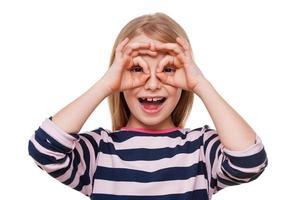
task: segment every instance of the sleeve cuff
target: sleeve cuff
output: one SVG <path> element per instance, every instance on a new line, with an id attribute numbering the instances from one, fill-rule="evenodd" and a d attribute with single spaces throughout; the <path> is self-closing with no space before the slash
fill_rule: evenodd
<path id="1" fill-rule="evenodd" d="M 61 129 L 61 128 L 52 121 L 52 117 L 48 117 L 50 118 L 46 118 L 42 123 L 40 127 L 48 134 L 52 137 L 58 142 L 67 147 L 73 150 L 74 149 L 76 144 L 80 139 L 78 134 L 72 133 L 70 134 Z"/>
<path id="2" fill-rule="evenodd" d="M 253 155 L 261 151 L 264 147 L 262 143 L 261 139 L 257 134 L 256 136 L 256 140 L 254 144 L 253 144 L 249 147 L 247 149 L 238 151 L 234 150 L 227 149 L 224 145 L 221 150 L 227 154 L 238 157 L 241 157 Z"/>

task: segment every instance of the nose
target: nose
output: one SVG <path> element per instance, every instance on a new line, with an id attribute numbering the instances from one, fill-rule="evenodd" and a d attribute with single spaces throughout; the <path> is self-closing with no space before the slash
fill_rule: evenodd
<path id="1" fill-rule="evenodd" d="M 150 70 L 150 76 L 147 80 L 144 86 L 145 89 L 152 90 L 160 89 L 161 88 L 161 84 L 162 84 L 160 80 L 156 75 L 156 71 L 154 70 Z"/>

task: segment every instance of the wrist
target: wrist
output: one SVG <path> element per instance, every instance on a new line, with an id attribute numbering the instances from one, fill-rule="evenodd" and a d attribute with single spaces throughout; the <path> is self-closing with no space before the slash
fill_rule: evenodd
<path id="1" fill-rule="evenodd" d="M 202 89 L 202 87 L 206 87 L 204 86 L 210 82 L 203 76 L 201 77 L 200 77 L 198 82 L 194 87 L 192 91 L 193 91 L 193 92 L 198 94 Z"/>
<path id="2" fill-rule="evenodd" d="M 114 92 L 111 87 L 109 87 L 108 83 L 107 85 L 108 81 L 106 79 L 102 78 L 100 79 L 96 82 L 96 87 L 99 95 L 103 97 L 101 98 L 104 98 L 110 95 Z"/>

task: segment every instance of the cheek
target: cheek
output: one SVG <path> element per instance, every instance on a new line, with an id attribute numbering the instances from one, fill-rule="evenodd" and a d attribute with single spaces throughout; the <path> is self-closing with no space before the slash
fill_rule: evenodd
<path id="1" fill-rule="evenodd" d="M 181 97 L 182 91 L 182 89 L 173 87 L 171 86 L 169 86 L 168 91 L 169 95 L 172 100 L 172 104 L 177 105 Z"/>
<path id="2" fill-rule="evenodd" d="M 178 87 L 177 92 L 178 96 L 181 96 L 182 92 L 182 89 L 179 89 Z"/>
<path id="3" fill-rule="evenodd" d="M 182 92 L 182 89 L 179 89 L 177 92 L 177 98 L 176 102 L 178 103 L 179 99 L 180 100 Z"/>
<path id="4" fill-rule="evenodd" d="M 173 97 L 177 97 L 180 98 L 182 91 L 182 89 L 170 86 L 166 86 L 169 87 L 167 89 L 169 93 L 169 95 Z"/>
<path id="5" fill-rule="evenodd" d="M 181 97 L 182 91 L 182 89 L 177 89 L 175 92 L 175 104 L 177 105 Z"/>
<path id="6" fill-rule="evenodd" d="M 137 100 L 136 95 L 137 97 L 137 91 L 136 89 L 133 89 L 129 90 L 123 91 L 123 95 L 126 102 L 128 106 L 135 104 Z"/>

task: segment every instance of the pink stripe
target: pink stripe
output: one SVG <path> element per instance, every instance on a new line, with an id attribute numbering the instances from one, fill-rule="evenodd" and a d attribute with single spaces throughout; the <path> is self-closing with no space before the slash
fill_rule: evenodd
<path id="1" fill-rule="evenodd" d="M 37 150 L 42 153 L 47 155 L 55 157 L 57 159 L 61 159 L 66 155 L 58 152 L 54 152 L 47 149 L 42 146 L 38 143 L 33 135 L 31 139 L 32 142 Z M 66 167 L 68 164 L 69 159 L 65 159 L 67 160 L 63 163 L 57 164 L 49 164 L 43 165 L 39 164 L 46 172 L 50 173 L 59 169 Z"/>
<path id="2" fill-rule="evenodd" d="M 68 133 L 66 132 L 62 129 L 50 119 L 46 118 L 43 122 L 40 127 L 48 134 L 53 137 L 56 141 L 65 146 L 73 150 L 76 143 L 79 139 L 77 139 L 72 136 Z"/>
<path id="3" fill-rule="evenodd" d="M 171 132 L 181 129 L 178 127 L 170 128 L 158 130 L 155 130 L 143 128 L 133 128 L 127 127 L 123 127 L 119 130 L 133 131 L 137 131 L 140 132 L 149 133 L 162 134 Z"/>
<path id="4" fill-rule="evenodd" d="M 65 173 L 58 177 L 56 179 L 60 181 L 60 182 L 64 182 L 65 181 L 69 178 L 70 178 L 73 170 L 73 163 L 71 163 L 70 167 L 68 169 Z M 72 160 L 70 161 L 69 157 L 67 157 L 68 162 L 72 162 Z"/>
<path id="5" fill-rule="evenodd" d="M 209 185 L 208 190 L 208 194 L 211 199 L 211 196 L 217 192 L 217 188 L 215 187 L 212 188 L 210 185 L 211 179 L 211 177 L 216 179 L 217 178 L 217 174 L 216 174 L 220 169 L 221 162 L 222 160 L 220 159 L 222 155 L 223 156 L 221 153 L 220 157 L 217 157 L 218 150 L 221 149 L 221 143 L 219 146 L 216 150 L 215 155 L 215 157 L 211 167 L 210 162 L 210 154 L 212 150 L 213 145 L 215 144 L 218 139 L 219 141 L 219 137 L 216 137 L 210 141 L 207 146 L 206 152 L 204 156 L 205 161 L 208 175 L 208 183 Z M 212 135 L 217 134 L 216 130 L 211 130 L 204 133 L 204 144 Z"/>
<path id="6" fill-rule="evenodd" d="M 123 181 L 116 181 L 100 179 L 94 179 L 94 185 L 93 194 L 106 194 L 123 195 L 140 196 L 145 195 L 149 195 L 148 196 L 177 194 L 189 192 L 194 191 L 192 190 L 206 189 L 207 182 L 204 175 L 198 175 L 189 179 L 181 180 L 176 180 L 145 182 L 146 183 L 141 182 Z"/>
<path id="7" fill-rule="evenodd" d="M 83 150 L 80 144 L 81 143 L 77 143 L 75 147 L 77 150 L 79 154 L 80 163 L 78 164 L 78 168 L 75 174 L 75 176 L 73 180 L 69 185 L 71 188 L 75 188 L 78 184 L 80 180 L 80 178 L 84 173 L 86 169 L 87 166 L 84 160 L 84 155 Z M 72 164 L 73 166 L 73 163 Z"/>
<path id="8" fill-rule="evenodd" d="M 230 155 L 240 157 L 246 156 L 253 155 L 259 152 L 264 148 L 260 137 L 256 134 L 256 139 L 255 143 L 250 146 L 244 150 L 232 150 L 228 149 L 225 147 L 223 147 L 223 151 L 229 154 Z"/>
<path id="9" fill-rule="evenodd" d="M 81 138 L 86 144 L 89 150 L 90 162 L 89 175 L 90 183 L 89 185 L 85 185 L 82 189 L 81 192 L 87 195 L 90 195 L 92 192 L 92 182 L 93 182 L 92 178 L 95 172 L 96 168 L 96 159 L 94 154 L 94 150 L 91 144 L 86 138 L 82 137 Z"/>

